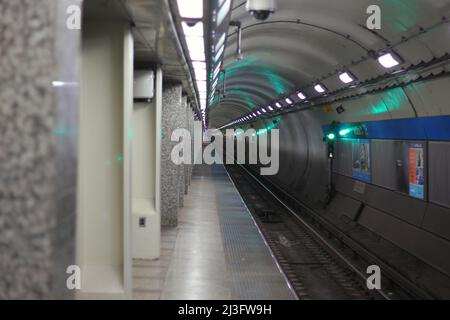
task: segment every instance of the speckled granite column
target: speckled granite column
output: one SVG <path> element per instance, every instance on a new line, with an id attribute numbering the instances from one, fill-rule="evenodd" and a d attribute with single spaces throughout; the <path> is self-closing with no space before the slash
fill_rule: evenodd
<path id="1" fill-rule="evenodd" d="M 174 164 L 171 160 L 171 152 L 176 143 L 171 141 L 171 135 L 174 129 L 178 128 L 179 124 L 179 118 L 177 115 L 181 107 L 182 101 L 182 89 L 181 85 L 163 85 L 162 114 L 162 132 L 161 155 L 161 226 L 176 226 L 178 222 L 178 210 L 180 201 L 179 175 L 180 167 Z"/>
<path id="2" fill-rule="evenodd" d="M 78 95 L 78 73 L 79 31 L 71 31 L 66 28 L 67 6 L 73 4 L 81 5 L 81 1 L 31 0 L 0 1 L 0 45 L 1 49 L 0 66 L 0 299 L 70 299 L 73 295 L 66 288 L 66 267 L 74 263 L 75 190 Z M 66 86 L 51 87 L 53 81 L 71 83 Z"/>

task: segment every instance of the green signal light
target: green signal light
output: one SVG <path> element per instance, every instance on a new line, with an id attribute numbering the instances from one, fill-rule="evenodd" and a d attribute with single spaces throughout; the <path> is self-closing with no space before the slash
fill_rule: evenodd
<path id="1" fill-rule="evenodd" d="M 340 136 L 344 136 L 348 135 L 351 131 L 350 129 L 342 129 L 344 130 L 340 130 L 339 133 Z"/>
<path id="2" fill-rule="evenodd" d="M 329 133 L 327 136 L 328 139 L 330 140 L 334 140 L 336 137 L 334 133 Z"/>

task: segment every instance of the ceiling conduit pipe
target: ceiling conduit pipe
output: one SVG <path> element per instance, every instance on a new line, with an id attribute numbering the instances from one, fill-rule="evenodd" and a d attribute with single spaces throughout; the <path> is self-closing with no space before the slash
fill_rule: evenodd
<path id="1" fill-rule="evenodd" d="M 230 21 L 230 26 L 235 26 L 237 29 L 236 33 L 237 35 L 237 45 L 235 58 L 238 60 L 243 60 L 243 55 L 241 51 L 242 39 L 242 29 L 241 22 L 237 21 Z"/>

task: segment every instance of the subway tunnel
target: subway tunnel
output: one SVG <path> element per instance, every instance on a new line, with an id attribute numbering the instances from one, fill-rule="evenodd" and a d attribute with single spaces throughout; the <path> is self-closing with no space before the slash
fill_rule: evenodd
<path id="1" fill-rule="evenodd" d="M 177 300 L 450 300 L 450 0 L 68 0 L 0 0 L 0 299 L 88 300 L 92 299 Z"/>

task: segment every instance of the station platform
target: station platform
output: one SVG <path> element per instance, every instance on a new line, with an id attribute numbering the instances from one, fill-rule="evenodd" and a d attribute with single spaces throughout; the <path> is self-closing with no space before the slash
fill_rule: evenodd
<path id="1" fill-rule="evenodd" d="M 133 299 L 158 299 L 189 300 L 193 299 L 236 300 L 292 300 L 296 297 L 278 266 L 256 225 L 225 169 L 222 165 L 197 165 L 194 170 L 190 191 L 184 202 L 185 206 L 179 211 L 179 225 L 175 228 L 162 228 L 161 258 L 153 261 L 136 259 L 133 263 Z"/>

